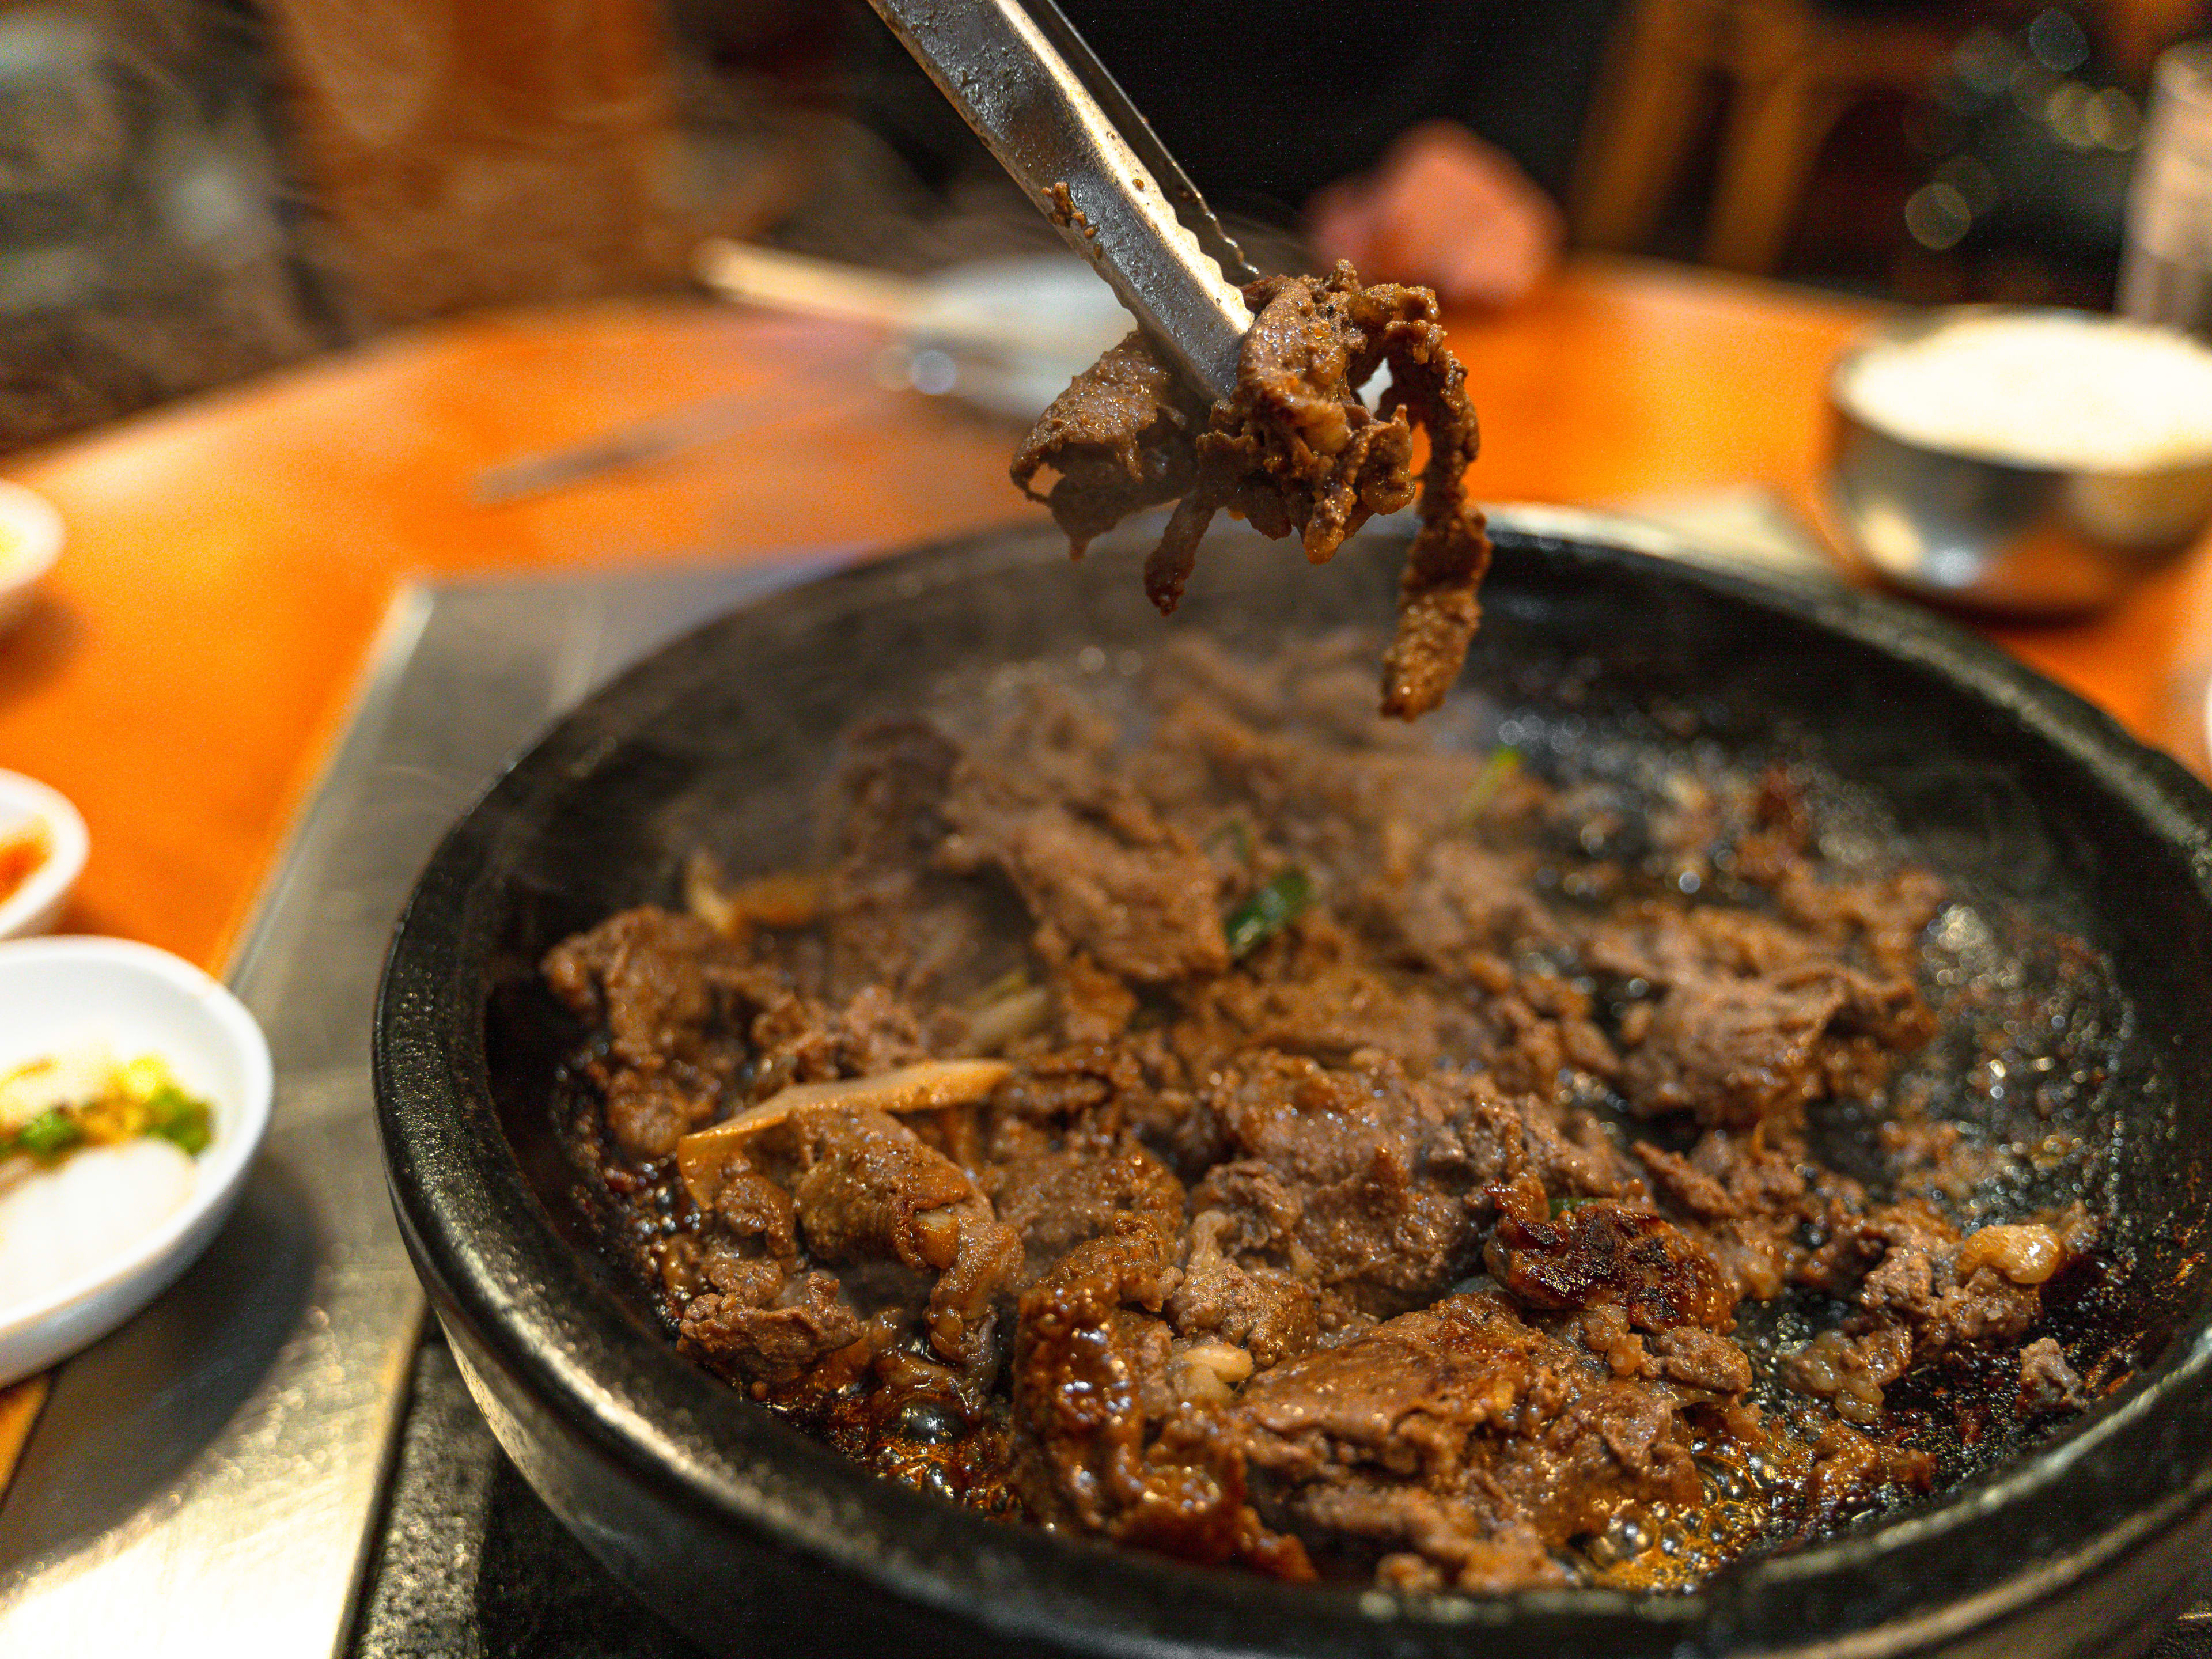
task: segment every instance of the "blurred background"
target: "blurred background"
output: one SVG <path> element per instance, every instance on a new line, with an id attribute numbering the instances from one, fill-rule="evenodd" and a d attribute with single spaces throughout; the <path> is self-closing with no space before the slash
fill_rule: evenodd
<path id="1" fill-rule="evenodd" d="M 477 307 L 681 287 L 702 238 L 726 234 L 905 273 L 1053 241 L 862 4 L 805 0 L 125 0 L 82 4 L 0 3 L 0 448 L 17 448 L 411 322 Z M 2154 58 L 2206 21 L 2194 0 L 2079 0 L 2067 6 L 1865 0 L 1558 0 L 1544 6 L 1333 7 L 1283 39 L 1279 6 L 1070 5 L 1067 9 L 1212 200 L 1278 268 L 1350 252 L 1370 274 L 1460 285 L 1462 301 L 1507 305 L 1564 246 L 1639 252 L 1910 302 L 1991 299 L 2110 307 Z M 1479 222 L 1495 269 L 1456 270 L 1431 243 Z"/>

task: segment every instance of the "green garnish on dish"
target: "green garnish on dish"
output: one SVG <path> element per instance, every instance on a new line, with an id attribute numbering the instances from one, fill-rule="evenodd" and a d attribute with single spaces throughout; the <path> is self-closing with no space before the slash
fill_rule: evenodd
<path id="1" fill-rule="evenodd" d="M 1486 811 L 1502 787 L 1522 769 L 1523 762 L 1517 750 L 1503 744 L 1489 753 L 1480 773 L 1455 807 L 1450 821 L 1453 828 L 1462 830 L 1473 826 Z"/>
<path id="2" fill-rule="evenodd" d="M 214 1130 L 210 1103 L 186 1092 L 162 1059 L 148 1054 L 118 1066 L 103 1053 L 44 1057 L 0 1073 L 0 1158 L 21 1154 L 49 1164 L 82 1148 L 117 1145 L 147 1137 L 166 1139 L 190 1156 L 197 1156 L 210 1144 Z"/>
<path id="3" fill-rule="evenodd" d="M 65 1108 L 56 1107 L 47 1109 L 26 1122 L 17 1133 L 9 1150 L 22 1152 L 40 1158 L 53 1158 L 85 1140 L 84 1130 Z"/>
<path id="4" fill-rule="evenodd" d="M 1280 872 L 1231 909 L 1224 919 L 1224 930 L 1231 957 L 1241 958 L 1312 905 L 1316 893 L 1310 878 L 1304 870 L 1294 866 Z"/>

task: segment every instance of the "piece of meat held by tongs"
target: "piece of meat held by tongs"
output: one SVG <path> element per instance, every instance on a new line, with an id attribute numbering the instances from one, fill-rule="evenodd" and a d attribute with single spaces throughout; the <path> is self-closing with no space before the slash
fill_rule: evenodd
<path id="1" fill-rule="evenodd" d="M 1324 562 L 1369 519 L 1412 504 L 1414 426 L 1426 429 L 1430 447 L 1419 491 L 1420 523 L 1401 578 L 1397 630 L 1382 663 L 1382 710 L 1408 720 L 1437 707 L 1456 678 L 1480 615 L 1475 594 L 1490 558 L 1481 514 L 1466 497 L 1462 477 L 1476 452 L 1477 428 L 1429 289 L 1362 283 L 1348 264 L 1323 277 L 1257 277 L 1146 123 L 1048 0 L 872 0 L 876 9 L 1041 210 L 1112 286 L 1141 328 L 1076 380 L 1043 415 L 1012 459 L 1013 482 L 1049 507 L 1078 555 L 1096 535 L 1141 508 L 1177 502 L 1146 567 L 1146 591 L 1164 614 L 1176 609 L 1211 520 L 1226 509 L 1272 538 L 1297 535 L 1310 560 Z M 1386 363 L 1393 380 L 1375 409 L 1363 403 L 1358 388 Z M 1048 492 L 1036 487 L 1041 471 L 1056 475 Z"/>

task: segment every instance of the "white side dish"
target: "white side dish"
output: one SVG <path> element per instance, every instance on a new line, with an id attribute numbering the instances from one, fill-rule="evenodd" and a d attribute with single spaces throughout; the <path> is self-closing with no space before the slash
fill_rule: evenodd
<path id="1" fill-rule="evenodd" d="M 211 1108 L 211 1139 L 197 1158 L 159 1139 L 76 1151 L 48 1168 L 21 1157 L 0 1162 L 0 1385 L 45 1367 L 122 1323 L 165 1287 L 206 1247 L 234 1204 L 270 1121 L 273 1075 L 266 1042 L 250 1013 L 221 986 L 189 963 L 149 946 L 113 939 L 61 938 L 0 943 L 0 1075 L 43 1056 L 106 1052 L 119 1058 L 159 1055 L 182 1090 Z"/>
<path id="2" fill-rule="evenodd" d="M 120 1145 L 87 1148 L 73 1152 L 49 1170 L 24 1157 L 0 1161 L 0 1311 L 19 1298 L 37 1299 L 75 1282 L 96 1276 L 134 1249 L 188 1201 L 198 1182 L 196 1160 L 167 1141 L 148 1138 Z"/>
<path id="3" fill-rule="evenodd" d="M 88 855 L 88 835 L 82 817 L 66 798 L 39 781 L 13 772 L 0 771 L 0 847 L 29 830 L 46 842 L 44 860 L 19 887 L 0 893 L 0 940 L 45 933 L 54 925 L 82 872 Z"/>
<path id="4" fill-rule="evenodd" d="M 1935 450 L 2027 466 L 2103 473 L 2143 473 L 2187 466 L 2212 459 L 2212 349 L 2177 332 L 2129 320 L 2066 312 L 1994 310 L 1960 317 L 1917 335 L 1868 349 L 1851 363 L 1837 386 L 1838 398 L 1860 419 L 1890 435 Z"/>

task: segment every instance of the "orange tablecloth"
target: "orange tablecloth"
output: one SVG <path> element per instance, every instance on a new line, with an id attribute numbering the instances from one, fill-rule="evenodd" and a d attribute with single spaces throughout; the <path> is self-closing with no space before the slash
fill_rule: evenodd
<path id="1" fill-rule="evenodd" d="M 385 339 L 365 349 L 164 410 L 0 467 L 54 500 L 70 528 L 64 561 L 24 626 L 0 641 L 0 764 L 41 776 L 81 804 L 92 830 L 94 855 L 67 927 L 149 940 L 210 966 L 217 962 L 343 713 L 359 665 L 396 582 L 410 574 L 556 568 L 760 554 L 795 544 L 902 543 L 1024 513 L 1005 478 L 1007 431 L 954 409 L 873 386 L 865 331 L 668 301 L 470 319 Z M 1808 502 L 1824 444 L 1823 376 L 1870 308 L 1778 287 L 1652 264 L 1580 264 L 1520 310 L 1454 328 L 1487 434 L 1475 486 L 1486 497 L 1589 503 L 1760 481 Z M 2002 635 L 2006 644 L 2148 732 L 2206 561 L 2202 550 L 2097 623 Z M 742 434 L 504 506 L 477 505 L 471 486 L 481 470 L 712 396 L 787 386 L 793 410 Z"/>

